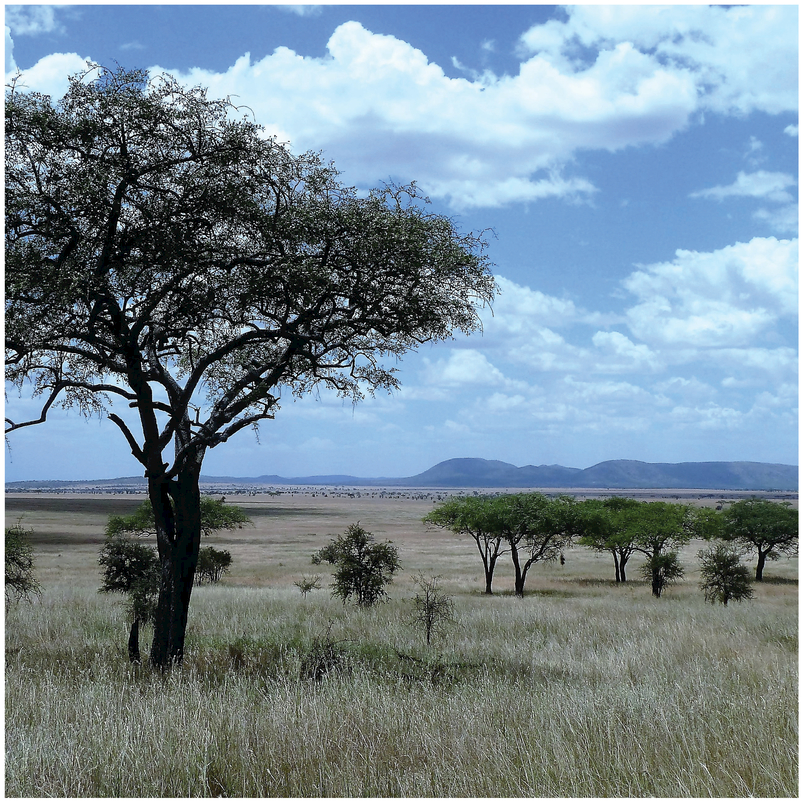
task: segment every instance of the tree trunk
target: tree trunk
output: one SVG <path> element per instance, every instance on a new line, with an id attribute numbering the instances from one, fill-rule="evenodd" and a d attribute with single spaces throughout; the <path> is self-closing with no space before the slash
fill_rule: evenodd
<path id="1" fill-rule="evenodd" d="M 161 583 L 157 609 L 154 621 L 154 636 L 150 659 L 152 665 L 163 670 L 182 663 L 189 605 L 198 558 L 201 535 L 200 516 L 199 465 L 197 470 L 186 469 L 169 483 L 155 478 L 149 481 L 149 491 L 157 523 L 157 536 L 161 568 Z"/>
<path id="2" fill-rule="evenodd" d="M 616 550 L 611 550 L 612 555 L 614 560 L 615 570 L 615 577 L 616 583 L 621 583 L 620 570 L 620 564 Z"/>
<path id="3" fill-rule="evenodd" d="M 511 554 L 515 572 L 515 592 L 516 596 L 522 598 L 524 595 L 525 573 L 521 568 L 518 556 L 518 551 L 514 542 L 511 542 Z"/>
<path id="4" fill-rule="evenodd" d="M 621 554 L 620 557 L 620 581 L 624 584 L 626 581 L 626 564 L 628 560 L 628 556 Z"/>
<path id="5" fill-rule="evenodd" d="M 763 549 L 758 549 L 758 559 L 756 568 L 755 579 L 758 583 L 759 582 L 763 581 L 763 571 L 766 559 L 766 553 L 761 550 Z"/>
<path id="6" fill-rule="evenodd" d="M 135 617 L 132 624 L 128 642 L 128 653 L 130 662 L 135 663 L 141 662 L 139 646 L 139 618 Z"/>

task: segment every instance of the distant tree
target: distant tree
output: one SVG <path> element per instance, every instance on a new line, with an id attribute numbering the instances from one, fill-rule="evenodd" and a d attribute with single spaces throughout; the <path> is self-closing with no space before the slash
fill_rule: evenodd
<path id="1" fill-rule="evenodd" d="M 20 520 L 14 525 L 5 529 L 5 602 L 7 610 L 13 601 L 17 602 L 22 599 L 30 600 L 33 596 L 41 593 L 41 587 L 34 575 L 34 567 L 33 550 L 28 537 L 33 532 L 23 528 Z"/>
<path id="2" fill-rule="evenodd" d="M 652 595 L 659 597 L 667 584 L 681 577 L 683 569 L 678 562 L 677 551 L 691 540 L 695 532 L 695 514 L 691 508 L 680 504 L 661 502 L 642 503 L 631 525 L 634 529 L 636 549 L 647 556 L 647 563 L 642 569 L 650 574 Z"/>
<path id="3" fill-rule="evenodd" d="M 229 551 L 225 550 L 218 550 L 212 546 L 200 548 L 196 574 L 202 582 L 206 581 L 211 583 L 215 583 L 219 582 L 223 575 L 229 572 L 232 561 L 232 557 Z"/>
<path id="4" fill-rule="evenodd" d="M 160 565 L 158 555 L 155 548 L 138 541 L 123 533 L 107 534 L 107 539 L 101 550 L 98 561 L 102 569 L 102 584 L 99 591 L 106 593 L 114 592 L 123 594 L 127 599 L 127 609 L 131 619 L 131 626 L 128 643 L 128 651 L 130 662 L 140 662 L 139 640 L 140 626 L 153 621 L 158 597 L 160 580 Z"/>
<path id="5" fill-rule="evenodd" d="M 507 542 L 515 573 L 515 595 L 523 597 L 527 572 L 537 562 L 556 561 L 565 549 L 571 546 L 574 538 L 583 532 L 580 506 L 569 496 L 550 498 L 538 493 L 522 493 L 498 496 L 490 501 L 495 530 Z"/>
<path id="6" fill-rule="evenodd" d="M 634 524 L 639 515 L 642 505 L 638 500 L 617 496 L 613 496 L 602 500 L 589 498 L 580 504 L 583 517 L 583 533 L 578 539 L 578 543 L 600 552 L 608 552 L 612 554 L 614 562 L 616 583 L 626 583 L 626 566 L 630 558 L 638 549 L 636 540 L 639 530 Z"/>
<path id="7" fill-rule="evenodd" d="M 372 606 L 386 597 L 385 587 L 393 581 L 393 576 L 400 568 L 398 549 L 389 541 L 377 544 L 372 534 L 366 531 L 357 524 L 351 524 L 345 533 L 314 554 L 312 560 L 315 565 L 325 562 L 335 565 L 336 569 L 334 573 L 332 595 L 340 598 L 345 602 L 353 597 L 358 605 L 364 607 Z"/>
<path id="8" fill-rule="evenodd" d="M 723 512 L 723 528 L 721 536 L 726 541 L 732 543 L 744 553 L 757 553 L 755 581 L 762 581 L 764 568 L 767 560 L 775 561 L 782 555 L 793 555 L 798 553 L 798 510 L 784 504 L 758 498 L 748 498 L 736 502 Z"/>
<path id="9" fill-rule="evenodd" d="M 321 589 L 321 576 L 315 576 L 311 577 L 303 575 L 302 578 L 294 582 L 294 584 L 300 591 L 304 598 L 310 591 Z"/>
<path id="10" fill-rule="evenodd" d="M 281 396 L 303 396 L 322 386 L 356 402 L 373 391 L 398 387 L 394 368 L 384 365 L 420 345 L 479 329 L 478 308 L 494 299 L 495 286 L 482 235 L 460 234 L 451 218 L 427 211 L 427 201 L 413 184 L 361 192 L 340 182 L 337 171 L 317 153 L 294 155 L 229 100 L 212 100 L 202 87 L 186 88 L 173 77 L 90 65 L 85 72 L 70 77 L 67 93 L 57 102 L 12 80 L 5 101 L 5 329 L 7 382 L 43 398 L 39 416 L 28 420 L 7 419 L 7 432 L 44 422 L 53 404 L 72 406 L 87 415 L 106 415 L 118 428 L 147 479 L 162 570 L 151 663 L 163 669 L 181 661 L 201 536 L 200 477 L 205 454 L 240 432 L 275 417 Z M 114 411 L 115 402 L 133 410 L 135 423 Z"/>
<path id="11" fill-rule="evenodd" d="M 203 535 L 208 535 L 219 530 L 238 528 L 245 524 L 251 523 L 250 518 L 237 505 L 227 504 L 222 500 L 217 500 L 207 496 L 202 496 L 200 500 L 200 529 Z M 157 529 L 152 503 L 146 500 L 130 515 L 122 516 L 113 515 L 109 518 L 106 528 L 106 534 L 111 535 L 126 533 L 141 536 L 147 536 L 155 533 Z"/>
<path id="12" fill-rule="evenodd" d="M 750 582 L 750 576 L 748 568 L 740 563 L 740 554 L 722 542 L 706 550 L 698 551 L 698 557 L 701 563 L 701 579 L 700 586 L 704 593 L 706 601 L 713 603 L 719 602 L 726 606 L 730 600 L 738 601 L 753 598 L 753 589 Z"/>
<path id="13" fill-rule="evenodd" d="M 451 597 L 443 592 L 440 585 L 441 576 L 434 576 L 426 579 L 424 574 L 419 574 L 413 579 L 419 590 L 414 597 L 414 622 L 419 623 L 424 629 L 427 645 L 431 645 L 431 639 L 433 634 L 441 631 L 454 621 L 454 605 Z"/>
<path id="14" fill-rule="evenodd" d="M 452 498 L 432 511 L 423 519 L 425 523 L 445 528 L 456 534 L 470 536 L 475 543 L 484 567 L 485 593 L 491 595 L 493 575 L 499 557 L 508 552 L 507 541 L 498 528 L 492 515 L 492 497 L 464 497 Z"/>
<path id="15" fill-rule="evenodd" d="M 646 580 L 651 582 L 652 594 L 658 598 L 667 586 L 681 579 L 685 572 L 679 561 L 679 556 L 676 551 L 653 554 L 642 566 L 642 575 Z"/>

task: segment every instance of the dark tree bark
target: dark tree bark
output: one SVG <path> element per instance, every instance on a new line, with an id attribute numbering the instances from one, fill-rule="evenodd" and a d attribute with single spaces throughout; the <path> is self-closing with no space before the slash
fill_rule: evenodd
<path id="1" fill-rule="evenodd" d="M 140 622 L 138 617 L 135 617 L 131 626 L 128 642 L 128 654 L 130 662 L 135 663 L 139 663 L 141 660 L 139 645 L 139 628 Z"/>
<path id="2" fill-rule="evenodd" d="M 615 579 L 616 583 L 620 583 L 622 581 L 621 576 L 621 570 L 619 558 L 616 549 L 612 549 L 611 552 L 613 557 L 615 569 Z"/>
<path id="3" fill-rule="evenodd" d="M 758 557 L 755 574 L 755 580 L 759 582 L 763 581 L 763 572 L 768 552 L 759 547 L 758 552 Z"/>
<path id="4" fill-rule="evenodd" d="M 200 493 L 199 484 L 200 470 L 185 469 L 172 482 L 156 481 L 150 483 L 149 494 L 156 513 L 157 525 L 157 539 L 162 573 L 159 597 L 154 627 L 154 639 L 150 657 L 152 665 L 162 669 L 181 663 L 184 653 L 186 626 L 201 538 Z"/>

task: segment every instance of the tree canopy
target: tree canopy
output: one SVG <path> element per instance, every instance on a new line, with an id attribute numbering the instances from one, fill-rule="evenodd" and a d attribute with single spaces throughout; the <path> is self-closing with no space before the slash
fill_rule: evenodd
<path id="1" fill-rule="evenodd" d="M 7 419 L 6 432 L 45 421 L 54 403 L 75 407 L 85 414 L 105 414 L 119 429 L 147 477 L 163 571 L 151 661 L 163 667 L 181 659 L 200 534 L 199 477 L 204 455 L 239 432 L 274 417 L 281 400 L 325 386 L 349 400 L 399 385 L 391 362 L 415 346 L 479 328 L 478 308 L 492 300 L 495 289 L 482 235 L 460 233 L 451 219 L 431 212 L 416 186 L 386 186 L 363 193 L 342 183 L 335 168 L 316 153 L 294 154 L 228 100 L 210 99 L 203 87 L 186 88 L 169 76 L 88 65 L 86 72 L 70 77 L 68 93 L 56 102 L 13 81 L 6 94 L 6 378 L 13 385 L 43 399 L 37 419 Z"/>
<path id="2" fill-rule="evenodd" d="M 756 581 L 762 581 L 766 560 L 776 560 L 783 554 L 791 555 L 798 552 L 798 510 L 787 505 L 760 498 L 748 498 L 736 502 L 723 512 L 723 526 L 720 536 L 725 540 L 732 543 L 745 553 L 754 552 L 758 555 L 755 575 Z"/>

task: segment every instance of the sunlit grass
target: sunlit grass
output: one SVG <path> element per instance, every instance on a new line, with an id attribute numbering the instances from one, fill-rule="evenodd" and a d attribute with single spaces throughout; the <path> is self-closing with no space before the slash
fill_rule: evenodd
<path id="1" fill-rule="evenodd" d="M 422 632 L 410 625 L 412 605 L 403 595 L 371 611 L 345 607 L 320 591 L 305 598 L 291 588 L 200 587 L 193 599 L 185 666 L 165 678 L 125 661 L 126 622 L 120 605 L 90 590 L 51 586 L 40 601 L 11 609 L 7 622 L 6 709 L 6 791 L 9 796 L 191 796 L 212 795 L 267 796 L 794 796 L 797 791 L 796 689 L 797 685 L 796 608 L 775 598 L 721 608 L 705 604 L 693 584 L 656 601 L 642 583 L 619 587 L 555 578 L 521 601 L 505 594 L 487 598 L 465 586 L 457 596 L 455 626 L 428 651 Z M 317 640 L 334 643 L 341 660 L 318 681 L 303 678 L 300 667 Z"/>

